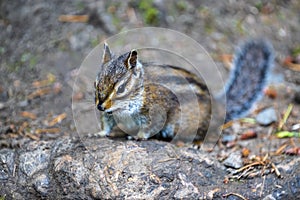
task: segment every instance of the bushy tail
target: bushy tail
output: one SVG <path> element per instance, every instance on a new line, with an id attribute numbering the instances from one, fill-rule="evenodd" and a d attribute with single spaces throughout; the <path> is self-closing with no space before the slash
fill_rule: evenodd
<path id="1" fill-rule="evenodd" d="M 251 40 L 242 45 L 241 48 L 235 54 L 233 71 L 232 69 L 229 80 L 225 87 L 226 105 L 226 121 L 228 121 L 244 116 L 251 108 L 256 101 L 262 96 L 263 90 L 267 82 L 267 78 L 274 61 L 273 50 L 272 46 L 267 42 L 263 40 Z"/>

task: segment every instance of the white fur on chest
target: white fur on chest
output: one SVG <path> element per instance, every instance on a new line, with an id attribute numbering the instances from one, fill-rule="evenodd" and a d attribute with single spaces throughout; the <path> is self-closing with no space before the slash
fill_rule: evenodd
<path id="1" fill-rule="evenodd" d="M 124 132 L 128 134 L 132 134 L 137 133 L 140 127 L 140 124 L 139 115 L 136 114 L 131 111 L 124 110 L 122 111 L 115 112 L 113 113 L 114 119 L 118 127 L 119 128 Z"/>

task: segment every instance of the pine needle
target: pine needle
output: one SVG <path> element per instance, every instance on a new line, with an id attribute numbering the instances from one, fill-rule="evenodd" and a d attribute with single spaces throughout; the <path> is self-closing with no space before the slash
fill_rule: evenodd
<path id="1" fill-rule="evenodd" d="M 282 128 L 286 122 L 293 108 L 293 104 L 289 104 L 288 108 L 287 109 L 284 114 L 283 118 L 282 119 L 279 123 L 278 128 L 278 130 L 282 130 Z"/>
<path id="2" fill-rule="evenodd" d="M 276 135 L 278 138 L 287 138 L 296 137 L 300 137 L 300 132 L 295 132 L 283 131 L 279 131 L 281 132 L 277 132 Z"/>

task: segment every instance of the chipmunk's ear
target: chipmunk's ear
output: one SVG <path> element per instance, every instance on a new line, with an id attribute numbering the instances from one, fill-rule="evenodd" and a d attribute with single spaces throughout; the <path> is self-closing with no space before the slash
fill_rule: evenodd
<path id="1" fill-rule="evenodd" d="M 136 67 L 137 63 L 137 52 L 134 48 L 133 51 L 132 49 L 125 61 L 125 66 L 129 69 Z"/>
<path id="2" fill-rule="evenodd" d="M 108 43 L 104 43 L 104 48 L 103 52 L 102 63 L 103 65 L 111 60 L 112 56 L 112 52 L 110 50 L 108 45 L 106 44 Z"/>

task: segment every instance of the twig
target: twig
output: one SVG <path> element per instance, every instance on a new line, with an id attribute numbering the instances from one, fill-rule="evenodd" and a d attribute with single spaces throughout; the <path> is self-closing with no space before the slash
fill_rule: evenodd
<path id="1" fill-rule="evenodd" d="M 266 176 L 263 176 L 263 181 L 260 193 L 260 197 L 262 197 L 263 189 L 264 189 L 265 181 Z"/>
<path id="2" fill-rule="evenodd" d="M 31 118 L 29 119 L 35 120 L 37 117 L 34 113 L 26 111 L 24 111 L 20 113 L 21 116 L 27 118 Z"/>
<path id="3" fill-rule="evenodd" d="M 274 169 L 275 173 L 277 176 L 277 177 L 281 178 L 282 177 L 281 174 L 278 169 L 275 165 L 274 163 L 271 163 L 272 168 Z"/>
<path id="4" fill-rule="evenodd" d="M 38 97 L 40 97 L 51 92 L 52 90 L 52 88 L 48 87 L 46 88 L 38 89 L 33 92 L 27 96 L 28 99 L 32 99 Z"/>
<path id="5" fill-rule="evenodd" d="M 283 66 L 295 71 L 300 71 L 300 64 L 297 64 L 292 62 L 292 58 L 291 57 L 287 57 L 283 62 Z"/>
<path id="6" fill-rule="evenodd" d="M 63 113 L 57 116 L 51 121 L 48 123 L 48 126 L 53 126 L 58 123 L 59 123 L 67 117 L 67 114 L 65 113 Z"/>
<path id="7" fill-rule="evenodd" d="M 221 126 L 221 130 L 224 130 L 232 126 L 234 122 L 235 121 L 230 121 L 226 123 Z"/>
<path id="8" fill-rule="evenodd" d="M 263 163 L 260 161 L 256 161 L 258 162 L 254 162 L 245 166 L 240 168 L 235 171 L 237 173 L 242 171 L 250 167 L 258 165 L 262 165 Z"/>
<path id="9" fill-rule="evenodd" d="M 246 200 L 248 199 L 243 196 L 237 193 L 227 193 L 229 194 L 224 194 L 223 197 L 227 197 L 231 195 L 237 196 L 238 197 L 244 200 Z"/>
<path id="10" fill-rule="evenodd" d="M 39 139 L 40 138 L 36 136 L 33 134 L 29 133 L 25 133 L 25 136 L 30 138 L 31 139 L 38 141 Z"/>
<path id="11" fill-rule="evenodd" d="M 58 128 L 49 128 L 47 129 L 38 129 L 34 132 L 37 134 L 46 133 L 56 133 L 60 132 L 60 129 Z"/>
<path id="12" fill-rule="evenodd" d="M 289 144 L 284 144 L 278 148 L 275 153 L 275 155 L 280 155 L 283 151 L 288 145 Z"/>
<path id="13" fill-rule="evenodd" d="M 56 79 L 55 75 L 54 75 L 50 73 L 48 74 L 47 75 L 47 79 L 39 81 L 34 81 L 32 84 L 32 86 L 36 88 L 40 88 L 43 87 L 48 86 L 54 83 Z"/>

